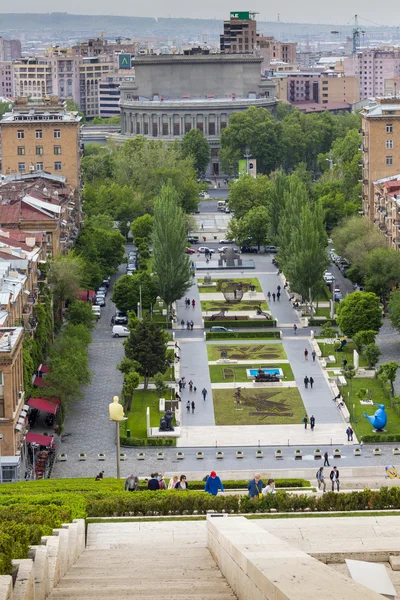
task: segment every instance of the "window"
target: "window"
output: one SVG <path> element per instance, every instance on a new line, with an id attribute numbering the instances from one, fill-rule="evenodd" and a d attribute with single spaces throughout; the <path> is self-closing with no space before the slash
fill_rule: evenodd
<path id="1" fill-rule="evenodd" d="M 386 140 L 386 149 L 393 149 L 393 140 Z"/>
<path id="2" fill-rule="evenodd" d="M 42 139 L 43 135 L 43 134 L 42 130 L 36 130 L 35 135 L 36 133 L 36 139 Z"/>
<path id="3" fill-rule="evenodd" d="M 17 149 L 17 155 L 21 156 L 25 155 L 25 147 L 23 146 L 18 146 Z"/>
<path id="4" fill-rule="evenodd" d="M 163 136 L 167 136 L 169 132 L 168 131 L 168 123 L 162 123 L 162 134 Z"/>
<path id="5" fill-rule="evenodd" d="M 37 162 L 36 165 L 36 170 L 39 171 L 43 171 L 43 162 Z"/>
<path id="6" fill-rule="evenodd" d="M 143 125 L 144 130 L 143 133 L 144 135 L 148 135 L 149 131 L 149 126 L 148 122 L 144 122 Z"/>
<path id="7" fill-rule="evenodd" d="M 391 124 L 387 124 L 386 127 L 386 133 L 393 133 L 393 125 Z"/>
<path id="8" fill-rule="evenodd" d="M 61 138 L 61 130 L 57 129 L 55 129 L 54 132 L 54 138 L 57 139 Z"/>
<path id="9" fill-rule="evenodd" d="M 326 98 L 328 97 L 328 94 L 322 94 L 323 97 Z"/>
<path id="10" fill-rule="evenodd" d="M 55 162 L 54 165 L 54 170 L 57 171 L 61 171 L 62 169 L 62 163 L 60 162 Z"/>
<path id="11" fill-rule="evenodd" d="M 209 135 L 215 135 L 215 123 L 209 123 Z"/>
<path id="12" fill-rule="evenodd" d="M 36 146 L 36 155 L 43 155 L 43 146 Z"/>
<path id="13" fill-rule="evenodd" d="M 173 132 L 174 136 L 179 136 L 180 134 L 180 124 L 178 123 L 174 123 L 173 126 Z"/>
<path id="14" fill-rule="evenodd" d="M 391 156 L 386 156 L 386 165 L 389 166 L 393 164 L 393 157 Z"/>
<path id="15" fill-rule="evenodd" d="M 139 135 L 140 133 L 140 121 L 137 121 L 136 124 L 136 134 Z"/>
<path id="16" fill-rule="evenodd" d="M 152 135 L 153 137 L 157 137 L 158 135 L 158 128 L 157 123 L 154 122 L 152 125 Z"/>
<path id="17" fill-rule="evenodd" d="M 17 139 L 24 139 L 24 130 L 18 130 L 17 133 Z"/>
<path id="18" fill-rule="evenodd" d="M 61 155 L 61 146 L 54 146 L 54 154 L 57 155 Z"/>
<path id="19" fill-rule="evenodd" d="M 188 133 L 191 129 L 191 124 L 189 123 L 185 123 L 185 133 Z"/>
<path id="20" fill-rule="evenodd" d="M 25 170 L 25 163 L 18 163 L 18 171 L 20 172 L 24 172 Z"/>

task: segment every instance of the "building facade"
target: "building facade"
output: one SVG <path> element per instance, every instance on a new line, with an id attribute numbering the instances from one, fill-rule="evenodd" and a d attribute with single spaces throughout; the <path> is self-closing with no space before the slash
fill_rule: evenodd
<path id="1" fill-rule="evenodd" d="M 28 97 L 37 100 L 53 94 L 53 88 L 52 67 L 47 58 L 38 57 L 38 58 L 25 58 L 13 62 L 14 95 L 18 97 Z"/>
<path id="2" fill-rule="evenodd" d="M 9 61 L 20 58 L 21 56 L 21 41 L 16 39 L 8 40 L 0 36 L 0 62 Z"/>
<path id="3" fill-rule="evenodd" d="M 99 116 L 99 82 L 111 72 L 114 70 L 114 61 L 108 56 L 104 55 L 90 58 L 81 58 L 79 64 L 79 107 L 88 119 Z"/>
<path id="4" fill-rule="evenodd" d="M 51 97 L 39 104 L 30 103 L 27 98 L 21 98 L 14 104 L 12 112 L 4 114 L 0 122 L 1 132 L 2 164 L 2 171 L 3 175 L 44 171 L 58 175 L 65 176 L 69 185 L 78 191 L 80 187 L 80 147 L 79 138 L 81 117 L 75 112 L 67 111 L 63 105 L 59 103 L 57 98 Z"/>
<path id="5" fill-rule="evenodd" d="M 0 63 L 0 97 L 5 98 L 11 98 L 15 95 L 14 92 L 13 69 L 13 65 L 11 61 L 4 61 Z"/>
<path id="6" fill-rule="evenodd" d="M 121 91 L 120 89 L 122 82 L 134 82 L 133 76 L 126 76 L 126 72 L 123 73 L 107 73 L 99 82 L 99 116 L 105 118 L 120 116 L 120 103 Z"/>
<path id="7" fill-rule="evenodd" d="M 279 42 L 272 37 L 264 36 L 258 33 L 256 40 L 257 53 L 263 57 L 263 61 L 261 66 L 261 70 L 263 73 L 270 68 L 272 62 L 281 61 L 289 65 L 293 65 L 296 64 L 296 52 L 297 44 L 293 42 Z"/>
<path id="8" fill-rule="evenodd" d="M 388 245 L 396 250 L 400 250 L 400 173 L 391 177 L 381 179 L 374 182 L 374 222 L 385 235 Z"/>
<path id="9" fill-rule="evenodd" d="M 400 162 L 400 98 L 378 98 L 377 101 L 364 108 L 361 113 L 362 121 L 362 189 L 363 212 L 372 222 L 375 217 L 374 197 L 375 199 L 374 182 L 398 174 Z"/>
<path id="10" fill-rule="evenodd" d="M 381 50 L 377 50 L 366 50 L 358 53 L 357 58 L 351 57 L 344 58 L 344 71 L 346 76 L 355 76 L 359 75 L 360 81 L 360 99 L 369 98 L 382 97 L 385 92 L 385 80 L 400 77 L 400 49 Z"/>
<path id="11" fill-rule="evenodd" d="M 244 53 L 255 51 L 257 34 L 256 30 L 257 28 L 256 20 L 252 18 L 252 14 L 248 12 L 231 13 L 230 20 L 224 21 L 224 31 L 220 38 L 220 51 L 223 53 Z"/>

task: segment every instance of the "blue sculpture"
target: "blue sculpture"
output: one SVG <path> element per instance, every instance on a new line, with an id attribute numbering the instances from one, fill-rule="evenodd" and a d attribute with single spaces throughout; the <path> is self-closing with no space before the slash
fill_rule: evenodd
<path id="1" fill-rule="evenodd" d="M 364 413 L 364 417 L 368 419 L 375 430 L 379 431 L 383 430 L 387 422 L 387 415 L 385 411 L 385 406 L 382 404 L 374 404 L 373 406 L 379 407 L 373 416 L 370 416 Z"/>

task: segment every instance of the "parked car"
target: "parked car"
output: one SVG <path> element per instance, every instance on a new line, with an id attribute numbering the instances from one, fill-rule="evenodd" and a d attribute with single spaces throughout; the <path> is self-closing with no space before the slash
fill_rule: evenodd
<path id="1" fill-rule="evenodd" d="M 192 237 L 188 237 L 187 240 L 190 244 L 197 244 L 199 243 L 199 239 L 197 238 Z"/>
<path id="2" fill-rule="evenodd" d="M 92 308 L 93 313 L 96 317 L 97 320 L 99 320 L 101 315 L 101 311 L 100 306 L 96 305 L 93 305 Z"/>
<path id="3" fill-rule="evenodd" d="M 185 249 L 185 253 L 188 254 L 192 254 L 196 253 L 196 250 L 195 250 L 191 248 L 188 247 Z"/>
<path id="4" fill-rule="evenodd" d="M 109 288 L 111 279 L 111 277 L 107 277 L 109 278 L 104 279 L 102 283 L 102 285 L 106 287 L 107 288 Z"/>
<path id="5" fill-rule="evenodd" d="M 207 253 L 213 254 L 214 252 L 214 250 L 207 247 L 199 247 L 197 250 L 197 252 L 203 254 L 207 251 L 209 252 Z"/>
<path id="6" fill-rule="evenodd" d="M 107 295 L 107 291 L 108 291 L 106 286 L 102 286 L 98 288 L 97 293 L 98 294 L 102 294 L 102 292 L 105 296 Z"/>
<path id="7" fill-rule="evenodd" d="M 219 240 L 219 243 L 222 244 L 233 244 L 234 242 L 234 240 L 226 239 L 223 239 Z"/>
<path id="8" fill-rule="evenodd" d="M 241 248 L 241 252 L 244 253 L 258 253 L 258 248 L 253 246 L 247 245 L 243 245 Z"/>
<path id="9" fill-rule="evenodd" d="M 275 254 L 277 254 L 278 250 L 277 250 L 276 246 L 265 246 L 264 249 L 264 253 Z"/>
<path id="10" fill-rule="evenodd" d="M 212 332 L 233 332 L 233 330 L 222 326 L 212 326 L 210 330 Z"/>
<path id="11" fill-rule="evenodd" d="M 340 289 L 341 288 L 335 288 L 334 293 L 334 301 L 336 302 L 340 301 L 339 302 L 343 299 L 343 295 Z"/>
<path id="12" fill-rule="evenodd" d="M 229 249 L 229 246 L 218 247 L 218 252 L 220 253 L 224 252 L 224 251 Z M 236 252 L 238 252 L 238 248 L 236 247 L 231 248 Z"/>
<path id="13" fill-rule="evenodd" d="M 104 307 L 106 304 L 106 300 L 104 295 L 97 295 L 96 298 L 95 304 L 98 306 Z"/>
<path id="14" fill-rule="evenodd" d="M 136 265 L 132 264 L 128 264 L 127 268 L 126 270 L 127 274 L 134 272 L 137 270 Z"/>
<path id="15" fill-rule="evenodd" d="M 117 309 L 115 316 L 114 317 L 114 324 L 117 325 L 126 325 L 128 322 L 128 317 L 126 313 L 122 311 L 118 311 Z"/>
<path id="16" fill-rule="evenodd" d="M 203 191 L 199 193 L 199 198 L 203 199 L 206 200 L 204 199 L 209 199 L 210 197 L 207 191 Z"/>
<path id="17" fill-rule="evenodd" d="M 117 338 L 118 337 L 128 337 L 130 333 L 128 328 L 121 325 L 114 325 L 112 331 L 112 336 Z"/>
<path id="18" fill-rule="evenodd" d="M 323 277 L 324 280 L 327 285 L 329 285 L 333 282 L 334 278 L 333 274 L 327 271 L 325 271 Z"/>

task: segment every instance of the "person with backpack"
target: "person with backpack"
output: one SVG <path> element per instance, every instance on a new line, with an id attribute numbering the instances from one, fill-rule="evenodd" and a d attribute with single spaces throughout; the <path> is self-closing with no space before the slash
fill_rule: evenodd
<path id="1" fill-rule="evenodd" d="M 159 489 L 164 490 L 168 489 L 167 488 L 167 486 L 162 474 L 159 474 L 158 477 L 159 485 Z"/>
<path id="2" fill-rule="evenodd" d="M 261 475 L 259 474 L 255 474 L 254 478 L 249 482 L 247 486 L 248 492 L 249 497 L 253 500 L 255 500 L 262 496 L 262 492 L 264 485 L 263 481 L 261 479 Z"/>
<path id="3" fill-rule="evenodd" d="M 304 422 L 305 429 L 307 429 L 308 419 L 307 414 L 303 419 L 303 424 Z"/>
<path id="4" fill-rule="evenodd" d="M 203 400 L 205 401 L 207 396 L 207 392 L 208 393 L 206 389 L 207 388 L 203 388 L 202 392 L 201 392 L 203 396 Z"/>
<path id="5" fill-rule="evenodd" d="M 310 386 L 312 390 L 313 388 L 314 380 L 312 376 L 311 376 L 309 380 Z"/>
<path id="6" fill-rule="evenodd" d="M 317 472 L 316 475 L 317 483 L 319 491 L 320 490 L 322 486 L 324 494 L 326 491 L 326 485 L 323 472 L 323 467 L 320 467 Z"/>
<path id="7" fill-rule="evenodd" d="M 294 335 L 297 335 L 297 325 L 295 324 L 294 323 L 293 328 Z"/>
<path id="8" fill-rule="evenodd" d="M 315 418 L 313 414 L 310 418 L 310 423 L 311 429 L 313 432 L 315 425 Z"/>
<path id="9" fill-rule="evenodd" d="M 335 465 L 333 468 L 333 469 L 330 474 L 330 478 L 332 483 L 332 492 L 333 492 L 335 488 L 335 484 L 336 484 L 338 493 L 340 490 L 340 484 L 339 475 L 339 471 Z"/>
<path id="10" fill-rule="evenodd" d="M 347 437 L 347 441 L 350 441 L 350 426 L 348 426 L 348 428 L 346 430 Z"/>
<path id="11" fill-rule="evenodd" d="M 148 482 L 148 489 L 152 491 L 155 491 L 160 489 L 158 477 L 158 473 L 153 473 L 152 475 L 151 473 L 151 478 Z"/>

